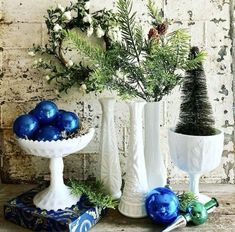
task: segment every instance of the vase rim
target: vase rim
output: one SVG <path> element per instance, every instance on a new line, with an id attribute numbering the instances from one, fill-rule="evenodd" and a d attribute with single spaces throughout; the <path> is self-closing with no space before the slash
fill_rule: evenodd
<path id="1" fill-rule="evenodd" d="M 171 127 L 170 129 L 169 127 L 169 132 L 176 134 L 180 135 L 178 136 L 186 137 L 197 138 L 201 137 L 205 138 L 208 137 L 208 138 L 217 136 L 225 134 L 224 133 L 223 131 L 216 128 L 216 134 L 212 135 L 204 135 L 206 136 L 202 135 L 192 135 L 184 134 L 176 132 L 175 131 L 175 127 Z"/>
<path id="2" fill-rule="evenodd" d="M 103 96 L 104 97 L 100 97 L 99 100 L 116 100 L 116 97 L 108 96 L 107 97 Z"/>

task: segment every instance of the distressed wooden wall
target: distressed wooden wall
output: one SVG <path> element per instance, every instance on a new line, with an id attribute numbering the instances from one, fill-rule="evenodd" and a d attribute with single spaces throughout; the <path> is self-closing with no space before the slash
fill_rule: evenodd
<path id="1" fill-rule="evenodd" d="M 34 60 L 26 53 L 33 43 L 44 45 L 47 41 L 47 34 L 43 16 L 46 14 L 46 9 L 59 3 L 64 6 L 70 2 L 65 0 L 0 0 L 0 137 L 1 179 L 5 182 L 32 182 L 48 178 L 48 160 L 42 158 L 25 155 L 19 148 L 16 143 L 11 129 L 13 120 L 20 114 L 29 111 L 40 99 L 50 99 L 55 101 L 60 107 L 77 112 L 81 115 L 91 119 L 93 124 L 96 128 L 96 135 L 93 141 L 82 153 L 69 156 L 65 158 L 65 176 L 85 179 L 95 175 L 99 146 L 99 140 L 101 117 L 101 109 L 96 96 L 92 94 L 81 96 L 76 88 L 60 98 L 56 96 L 54 86 L 49 86 L 46 82 L 43 73 L 34 70 L 31 66 Z M 235 183 L 234 176 L 235 172 L 234 157 L 234 109 L 233 105 L 234 99 L 233 90 L 234 66 L 233 61 L 235 52 L 233 35 L 234 19 L 234 5 L 233 0 L 156 0 L 158 6 L 164 10 L 166 17 L 173 20 L 172 28 L 188 28 L 192 38 L 191 43 L 207 50 L 208 57 L 205 63 L 209 93 L 215 114 L 217 127 L 223 129 L 225 133 L 225 145 L 221 165 L 216 170 L 202 177 L 202 182 L 221 183 Z M 187 175 L 172 165 L 168 154 L 167 135 L 167 129 L 176 124 L 179 109 L 180 99 L 179 88 L 176 88 L 171 95 L 164 98 L 162 102 L 161 113 L 161 147 L 168 169 L 170 182 L 187 182 Z M 127 154 L 129 117 L 127 106 L 125 102 L 118 100 L 116 107 L 116 121 L 122 169 L 125 177 L 125 163 Z M 115 7 L 115 0 L 91 0 L 92 10 Z M 134 0 L 134 6 L 141 18 L 140 20 L 144 22 L 146 18 L 142 0 Z M 146 26 L 146 32 L 150 29 Z"/>

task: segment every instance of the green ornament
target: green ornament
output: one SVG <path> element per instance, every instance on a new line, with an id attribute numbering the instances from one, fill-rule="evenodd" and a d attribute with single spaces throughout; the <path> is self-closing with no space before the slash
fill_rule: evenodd
<path id="1" fill-rule="evenodd" d="M 211 199 L 211 200 L 204 205 L 198 201 L 195 200 L 191 202 L 187 205 L 186 214 L 180 215 L 172 224 L 162 231 L 163 232 L 169 232 L 177 228 L 185 227 L 189 221 L 193 222 L 193 224 L 198 225 L 202 224 L 206 221 L 208 217 L 208 213 L 212 212 L 215 208 L 219 206 L 218 201 L 214 198 Z"/>
<path id="2" fill-rule="evenodd" d="M 195 225 L 199 225 L 204 223 L 208 218 L 208 214 L 206 209 L 204 205 L 198 201 L 194 200 L 196 201 L 193 201 L 188 204 L 186 212 L 187 212 L 186 217 L 190 216 L 191 220 Z M 190 215 L 187 215 L 188 214 Z"/>

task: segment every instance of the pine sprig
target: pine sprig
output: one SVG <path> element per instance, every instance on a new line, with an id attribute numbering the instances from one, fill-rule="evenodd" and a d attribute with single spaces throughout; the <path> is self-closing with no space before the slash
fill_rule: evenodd
<path id="1" fill-rule="evenodd" d="M 126 48 L 131 56 L 132 56 L 132 61 L 136 61 L 140 64 L 140 54 L 141 54 L 144 42 L 143 37 L 142 29 L 140 26 L 136 26 L 136 12 L 132 13 L 132 1 L 130 0 L 119 0 L 117 4 L 118 12 L 118 19 L 120 23 L 121 32 L 126 45 Z"/>
<path id="2" fill-rule="evenodd" d="M 153 20 L 152 24 L 153 23 L 155 25 L 161 24 L 163 22 L 163 18 L 161 13 L 160 12 L 157 8 L 152 0 L 148 0 L 147 7 L 149 11 L 149 15 Z"/>
<path id="3" fill-rule="evenodd" d="M 71 188 L 72 194 L 76 195 L 80 195 L 83 194 L 87 196 L 91 204 L 97 205 L 103 208 L 111 208 L 115 209 L 116 205 L 117 207 L 118 202 L 117 200 L 113 200 L 111 196 L 105 193 L 104 187 L 101 181 L 93 181 L 87 182 L 89 181 L 84 182 L 80 181 L 70 180 L 70 184 L 69 184 Z"/>
<path id="4" fill-rule="evenodd" d="M 194 196 L 196 195 L 192 192 L 185 192 L 181 193 L 177 193 L 177 196 L 179 200 L 180 204 L 180 210 L 184 212 L 186 212 L 187 205 L 191 202 L 195 200 L 197 200 L 197 196 Z"/>

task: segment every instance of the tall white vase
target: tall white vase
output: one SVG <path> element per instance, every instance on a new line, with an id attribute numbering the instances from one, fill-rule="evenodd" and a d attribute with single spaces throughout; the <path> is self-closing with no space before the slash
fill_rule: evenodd
<path id="1" fill-rule="evenodd" d="M 103 182 L 106 192 L 111 195 L 115 199 L 121 198 L 121 189 L 122 181 L 120 164 L 116 133 L 115 128 L 114 116 L 114 112 L 115 98 L 111 97 L 105 97 L 100 99 L 99 99 L 102 109 L 102 123 L 101 134 L 100 155 L 100 159 L 99 163 L 100 169 L 99 173 L 101 181 Z"/>
<path id="2" fill-rule="evenodd" d="M 128 156 L 126 177 L 125 184 L 122 197 L 118 208 L 121 213 L 126 216 L 136 218 L 146 217 L 145 203 L 146 192 L 148 191 L 147 180 L 145 162 L 144 155 L 143 132 L 142 126 L 143 116 L 143 110 L 145 103 L 143 102 L 134 102 L 129 104 L 130 112 L 130 136 Z"/>
<path id="3" fill-rule="evenodd" d="M 148 102 L 145 106 L 145 159 L 148 184 L 149 191 L 157 187 L 163 187 L 166 185 L 167 181 L 167 173 L 162 154 L 161 155 L 160 148 L 160 103 L 158 102 Z"/>

